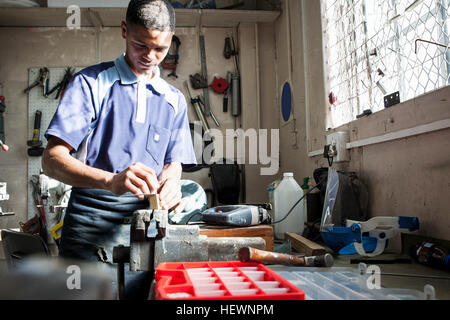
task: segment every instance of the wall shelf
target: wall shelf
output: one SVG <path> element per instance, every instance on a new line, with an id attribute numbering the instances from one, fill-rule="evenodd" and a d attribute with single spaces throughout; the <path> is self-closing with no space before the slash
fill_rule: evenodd
<path id="1" fill-rule="evenodd" d="M 208 10 L 186 9 L 176 9 L 177 21 L 177 27 L 195 27 L 200 25 L 204 27 L 235 27 L 241 23 L 272 23 L 279 17 L 281 13 L 277 11 L 237 10 Z M 0 9 L 0 27 L 65 27 L 69 15 L 64 8 L 14 8 L 6 7 Z M 120 27 L 120 22 L 125 18 L 126 8 L 81 8 L 81 27 Z"/>

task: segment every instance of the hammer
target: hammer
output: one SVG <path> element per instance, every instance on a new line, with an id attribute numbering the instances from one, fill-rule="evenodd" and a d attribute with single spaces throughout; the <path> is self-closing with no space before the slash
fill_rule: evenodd
<path id="1" fill-rule="evenodd" d="M 306 257 L 297 257 L 292 255 L 276 253 L 267 251 L 259 250 L 254 248 L 248 247 L 244 247 L 239 250 L 238 257 L 241 262 L 255 262 L 267 264 L 276 264 L 292 266 L 313 267 L 330 267 L 334 264 L 334 260 L 331 254 L 327 254 L 318 256 Z"/>
<path id="2" fill-rule="evenodd" d="M 32 157 L 37 157 L 41 156 L 44 150 L 42 146 L 42 141 L 40 141 L 40 131 L 42 112 L 38 110 L 35 113 L 35 118 L 34 125 L 33 136 L 32 140 L 27 141 L 27 145 L 32 147 L 28 149 L 28 155 Z"/>

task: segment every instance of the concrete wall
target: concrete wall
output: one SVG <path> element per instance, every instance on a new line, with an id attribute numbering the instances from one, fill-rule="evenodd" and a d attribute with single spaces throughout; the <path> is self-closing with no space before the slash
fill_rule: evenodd
<path id="1" fill-rule="evenodd" d="M 25 28 L 0 28 L 0 38 L 6 49 L 0 51 L 0 81 L 3 85 L 3 94 L 6 98 L 7 110 L 5 114 L 6 139 L 11 151 L 0 153 L 0 180 L 8 183 L 8 191 L 11 200 L 1 205 L 15 212 L 15 216 L 0 218 L 0 228 L 18 228 L 18 221 L 25 222 L 28 216 L 27 207 L 27 195 L 28 191 L 27 182 L 27 140 L 31 139 L 31 135 L 28 131 L 28 95 L 23 93 L 28 83 L 28 68 L 40 66 L 57 67 L 66 66 L 85 66 L 97 63 L 97 38 L 95 30 L 86 30 L 75 32 L 64 29 L 46 28 L 29 29 Z M 120 52 L 123 47 L 118 41 L 114 49 Z M 107 30 L 104 35 L 111 35 L 112 30 Z M 108 54 L 108 49 L 102 51 Z"/>
<path id="2" fill-rule="evenodd" d="M 356 148 L 350 151 L 351 162 L 343 164 L 337 164 L 335 168 L 356 171 L 370 189 L 370 215 L 375 216 L 418 216 L 421 223 L 420 234 L 427 236 L 450 240 L 450 219 L 448 201 L 450 190 L 449 178 L 450 172 L 450 128 L 439 131 L 383 143 Z M 320 6 L 320 1 L 304 0 L 284 0 L 283 5 L 283 14 L 276 23 L 278 89 L 289 78 L 293 86 L 293 116 L 288 123 L 281 122 L 281 172 L 292 171 L 299 182 L 304 177 L 312 175 L 315 168 L 328 166 L 326 160 L 320 156 L 308 157 L 308 152 L 322 149 L 326 141 L 326 125 L 327 105 L 323 74 L 323 63 Z M 351 142 L 450 118 L 450 86 L 439 90 L 403 103 L 393 108 L 381 111 L 367 118 L 355 121 L 336 130 L 349 130 Z M 399 236 L 394 242 L 392 248 L 399 250 Z M 292 141 L 292 135 L 296 135 L 297 144 Z"/>

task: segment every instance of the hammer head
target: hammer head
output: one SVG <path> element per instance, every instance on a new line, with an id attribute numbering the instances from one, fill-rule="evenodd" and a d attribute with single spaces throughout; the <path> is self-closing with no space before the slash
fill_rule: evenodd
<path id="1" fill-rule="evenodd" d="M 43 141 L 37 140 L 29 140 L 28 142 L 27 140 L 27 145 L 32 148 L 36 148 L 41 147 L 43 143 L 41 142 Z"/>
<path id="2" fill-rule="evenodd" d="M 314 266 L 319 267 L 328 267 L 326 268 L 332 267 L 334 263 L 334 259 L 332 255 L 328 253 L 327 253 L 324 255 L 314 257 Z"/>
<path id="3" fill-rule="evenodd" d="M 42 156 L 43 152 L 44 152 L 44 148 L 40 147 L 33 147 L 28 149 L 28 155 L 31 157 L 37 157 Z"/>

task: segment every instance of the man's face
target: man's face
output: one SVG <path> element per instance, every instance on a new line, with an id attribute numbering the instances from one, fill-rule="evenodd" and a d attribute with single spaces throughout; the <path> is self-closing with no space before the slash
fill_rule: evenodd
<path id="1" fill-rule="evenodd" d="M 138 25 L 127 26 L 125 22 L 122 22 L 122 36 L 126 41 L 126 59 L 130 67 L 137 76 L 146 75 L 151 75 L 153 71 L 165 58 L 170 48 L 173 36 L 173 32 L 169 31 L 161 31 L 152 29 L 148 29 L 144 26 Z"/>

